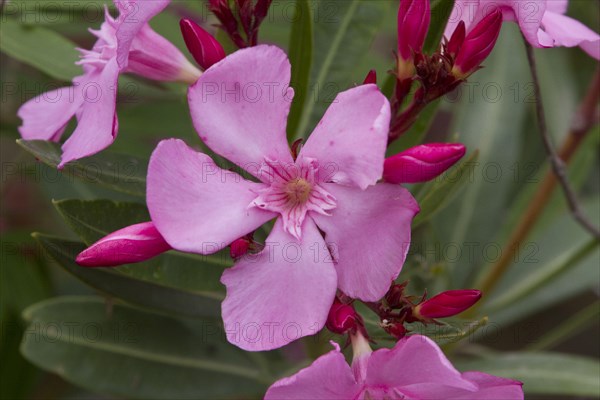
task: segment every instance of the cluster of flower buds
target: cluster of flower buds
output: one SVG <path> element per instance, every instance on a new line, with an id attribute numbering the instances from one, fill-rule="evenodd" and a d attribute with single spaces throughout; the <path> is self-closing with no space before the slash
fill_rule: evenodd
<path id="1" fill-rule="evenodd" d="M 431 15 L 429 0 L 401 0 L 398 16 L 398 46 L 397 65 L 395 73 L 397 79 L 395 92 L 391 103 L 393 115 L 390 132 L 390 141 L 395 140 L 412 126 L 418 115 L 426 105 L 453 90 L 481 67 L 481 63 L 489 56 L 497 41 L 502 24 L 502 13 L 496 8 L 468 31 L 463 21 L 458 25 L 449 40 L 444 39 L 437 51 L 432 54 L 423 54 L 423 48 L 429 27 Z M 415 82 L 419 82 L 419 87 L 416 91 L 411 103 L 403 110 L 401 109 Z"/>
<path id="2" fill-rule="evenodd" d="M 257 45 L 259 27 L 268 13 L 272 0 L 236 0 L 232 1 L 226 0 L 209 0 L 210 9 L 215 15 L 221 23 L 220 27 L 226 32 L 233 42 L 239 48 L 243 48 Z"/>
<path id="3" fill-rule="evenodd" d="M 409 331 L 405 324 L 408 323 L 419 322 L 423 324 L 438 324 L 437 318 L 446 318 L 460 314 L 475 304 L 481 297 L 481 292 L 477 290 L 456 290 L 446 291 L 426 300 L 426 293 L 420 298 L 404 294 L 408 282 L 400 283 L 391 286 L 383 301 L 369 305 L 380 317 L 381 325 L 386 332 L 398 339 L 403 338 Z"/>

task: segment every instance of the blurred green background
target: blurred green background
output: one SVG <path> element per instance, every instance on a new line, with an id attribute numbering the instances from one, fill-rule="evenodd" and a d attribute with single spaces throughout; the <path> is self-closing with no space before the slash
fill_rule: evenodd
<path id="1" fill-rule="evenodd" d="M 219 329 L 218 302 L 223 290 L 217 279 L 227 262 L 168 254 L 144 265 L 122 267 L 116 272 L 77 275 L 71 260 L 76 251 L 109 231 L 147 218 L 143 197 L 145 162 L 160 139 L 178 136 L 194 147 L 203 148 L 191 124 L 182 84 L 158 84 L 129 76 L 120 80 L 118 111 L 120 134 L 108 153 L 61 174 L 44 163 L 56 155 L 54 147 L 36 148 L 40 161 L 17 145 L 18 107 L 29 98 L 67 83 L 79 72 L 75 47 L 90 48 L 96 39 L 86 29 L 99 27 L 103 17 L 101 1 L 3 1 L 0 30 L 1 63 L 0 155 L 2 162 L 0 232 L 2 236 L 0 290 L 1 335 L 0 394 L 2 398 L 170 398 L 259 397 L 273 378 L 290 374 L 327 349 L 328 332 L 296 343 L 281 351 L 257 354 L 240 352 L 226 343 Z M 548 167 L 536 126 L 531 81 L 522 41 L 515 25 L 505 24 L 498 44 L 483 68 L 455 93 L 429 108 L 418 125 L 389 151 L 396 152 L 421 140 L 465 142 L 473 163 L 459 167 L 463 175 L 421 220 L 414 232 L 414 243 L 399 281 L 410 279 L 414 294 L 471 287 L 500 251 Z M 432 332 L 461 369 L 477 369 L 525 380 L 528 398 L 596 398 L 598 389 L 600 256 L 597 246 L 580 257 L 573 257 L 590 238 L 571 218 L 561 193 L 556 191 L 514 263 L 471 321 L 455 320 L 444 331 Z M 394 60 L 397 0 L 309 2 L 314 26 L 313 66 L 305 110 L 304 133 L 310 132 L 336 93 L 361 82 L 368 71 L 376 68 L 381 86 Z M 536 51 L 550 130 L 557 145 L 564 141 L 578 105 L 585 94 L 598 65 L 581 50 L 560 48 Z M 569 165 L 569 174 L 592 221 L 600 226 L 599 128 L 594 127 Z M 187 54 L 179 32 L 178 19 L 189 16 L 209 29 L 216 23 L 203 1 L 175 1 L 150 24 Z M 296 1 L 275 1 L 261 30 L 260 41 L 289 48 L 291 27 L 298 21 Z M 597 0 L 571 0 L 569 14 L 598 32 L 600 8 Z M 409 187 L 420 201 L 444 184 L 443 178 L 431 184 Z M 55 321 L 65 338 L 65 323 L 74 322 L 74 340 L 57 339 Z M 372 323 L 368 327 L 380 345 L 392 345 Z M 112 165 L 111 179 L 97 179 Z M 204 265 L 214 261 L 220 269 Z M 32 231 L 45 234 L 33 239 Z"/>

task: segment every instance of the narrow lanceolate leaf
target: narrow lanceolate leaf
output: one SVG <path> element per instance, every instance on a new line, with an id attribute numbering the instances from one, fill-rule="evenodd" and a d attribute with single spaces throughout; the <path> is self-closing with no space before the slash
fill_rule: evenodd
<path id="1" fill-rule="evenodd" d="M 147 161 L 133 157 L 105 151 L 99 154 L 69 163 L 61 172 L 68 177 L 75 177 L 85 182 L 99 185 L 116 191 L 139 196 L 145 196 L 145 191 L 147 167 Z M 18 138 L 17 143 L 24 149 L 33 155 L 40 161 L 54 168 L 60 163 L 61 151 L 59 143 L 36 140 L 28 141 Z"/>
<path id="2" fill-rule="evenodd" d="M 296 13 L 293 22 L 291 33 L 289 48 L 289 55 L 292 68 L 291 85 L 294 89 L 295 93 L 288 120 L 288 139 L 292 140 L 296 137 L 298 127 L 306 101 L 309 89 L 310 75 L 312 60 L 314 38 L 313 33 L 313 17 L 310 4 L 308 0 L 296 0 Z"/>
<path id="3" fill-rule="evenodd" d="M 150 221 L 149 213 L 145 205 L 140 203 L 126 202 L 117 202 L 105 199 L 91 200 L 66 199 L 66 200 L 53 201 L 53 205 L 77 235 L 88 245 L 90 245 L 108 234 L 130 225 Z"/>
<path id="4" fill-rule="evenodd" d="M 34 67 L 54 78 L 65 81 L 69 81 L 74 77 L 82 73 L 81 67 L 74 64 L 78 59 L 78 54 L 76 50 L 76 44 L 57 33 L 49 29 L 39 26 L 30 26 L 22 24 L 17 21 L 3 17 L 0 29 L 0 50 L 6 54 L 24 63 Z"/>
<path id="5" fill-rule="evenodd" d="M 431 22 L 427 37 L 424 46 L 424 53 L 431 54 L 437 50 L 442 40 L 445 28 L 454 6 L 454 0 L 431 0 Z"/>
<path id="6" fill-rule="evenodd" d="M 556 353 L 539 353 L 523 352 L 521 353 L 496 354 L 488 358 L 466 361 L 456 361 L 455 366 L 462 371 L 481 371 L 494 375 L 518 380 L 524 383 L 524 392 L 530 395 L 534 394 L 553 395 L 589 396 L 595 398 L 600 397 L 600 364 L 597 360 L 589 358 Z"/>
<path id="7" fill-rule="evenodd" d="M 314 31 L 315 40 L 313 55 L 314 62 L 311 72 L 310 92 L 296 134 L 296 138 L 307 137 L 311 130 L 321 118 L 328 107 L 334 100 L 337 93 L 350 88 L 355 82 L 361 82 L 366 71 L 360 71 L 357 75 L 351 66 L 359 65 L 362 58 L 368 51 L 386 13 L 392 10 L 394 3 L 385 1 L 339 0 L 323 0 L 314 3 L 315 20 Z"/>
<path id="8" fill-rule="evenodd" d="M 167 281 L 142 279 L 113 268 L 93 268 L 81 267 L 75 263 L 74 257 L 85 248 L 84 244 L 50 236 L 34 233 L 33 235 L 41 246 L 51 258 L 67 271 L 85 283 L 105 294 L 118 298 L 126 302 L 165 313 L 197 317 L 220 318 L 220 302 L 223 298 L 219 293 L 213 292 L 201 291 L 201 287 L 194 291 L 189 287 L 176 287 Z M 198 267 L 197 272 L 198 277 L 202 277 L 202 267 Z M 139 264 L 137 268 L 144 269 L 145 265 Z M 203 277 L 209 279 L 218 279 L 218 277 Z"/>
<path id="9" fill-rule="evenodd" d="M 21 344 L 21 352 L 30 362 L 43 369 L 57 374 L 69 382 L 99 394 L 130 398 L 159 399 L 242 398 L 257 397 L 265 391 L 268 378 L 261 375 L 259 367 L 246 354 L 226 342 L 222 330 L 212 321 L 195 321 L 158 315 L 117 304 L 110 308 L 100 299 L 95 297 L 59 297 L 36 304 L 26 309 L 23 315 L 29 326 Z"/>
<path id="10" fill-rule="evenodd" d="M 413 229 L 425 222 L 450 203 L 453 197 L 469 180 L 472 175 L 479 154 L 476 150 L 469 158 L 463 161 L 444 174 L 425 186 L 422 191 L 424 194 L 418 201 L 422 210 L 416 217 L 413 223 Z"/>
<path id="11" fill-rule="evenodd" d="M 534 272 L 524 277 L 512 287 L 506 291 L 487 306 L 485 310 L 495 311 L 511 305 L 541 288 L 545 285 L 576 266 L 583 260 L 592 254 L 598 247 L 598 242 L 594 237 L 576 248 L 569 251 L 560 257 L 538 269 Z"/>
<path id="12" fill-rule="evenodd" d="M 226 250 L 213 255 L 203 256 L 172 252 L 158 256 L 141 264 L 134 264 L 127 266 L 119 267 L 118 271 L 135 278 L 186 290 L 199 291 L 222 292 L 223 288 L 219 283 L 219 279 L 225 267 L 231 266 L 232 262 Z M 113 232 L 130 225 L 151 220 L 145 207 L 139 203 L 117 202 L 106 200 L 63 200 L 54 202 L 56 208 L 76 234 L 88 245 Z"/>

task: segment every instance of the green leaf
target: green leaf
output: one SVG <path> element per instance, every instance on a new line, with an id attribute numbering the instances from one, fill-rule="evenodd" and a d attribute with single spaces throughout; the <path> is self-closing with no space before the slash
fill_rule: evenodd
<path id="1" fill-rule="evenodd" d="M 75 161 L 68 164 L 63 170 L 63 174 L 83 180 L 88 183 L 94 183 L 124 193 L 145 197 L 147 162 L 133 157 L 104 151 L 100 154 Z M 59 143 L 37 140 L 28 141 L 18 138 L 17 143 L 24 149 L 33 155 L 42 162 L 54 168 L 60 163 L 61 152 Z"/>
<path id="2" fill-rule="evenodd" d="M 473 370 L 485 372 L 494 375 L 518 380 L 524 383 L 524 394 L 565 395 L 582 396 L 590 396 L 596 398 L 600 395 L 600 363 L 595 359 L 556 353 L 532 353 L 522 352 L 520 353 L 496 354 L 488 358 L 470 361 L 456 361 L 455 366 L 462 371 L 468 371 Z"/>
<path id="3" fill-rule="evenodd" d="M 309 89 L 311 67 L 313 62 L 312 58 L 314 38 L 313 35 L 313 17 L 311 8 L 308 0 L 297 0 L 290 38 L 289 51 L 289 56 L 292 67 L 291 84 L 295 92 L 295 97 L 291 107 L 287 128 L 288 132 L 288 139 L 292 140 L 295 138 L 305 104 Z"/>
<path id="4" fill-rule="evenodd" d="M 431 54 L 438 50 L 440 44 L 449 18 L 452 12 L 454 5 L 454 0 L 431 0 L 431 23 L 424 46 L 423 52 L 426 54 Z"/>
<path id="5" fill-rule="evenodd" d="M 174 252 L 169 252 L 140 264 L 118 267 L 117 270 L 134 278 L 157 283 L 180 289 L 202 292 L 216 292 L 221 293 L 223 289 L 219 282 L 222 273 L 225 267 L 231 266 L 232 262 L 227 251 L 225 250 L 212 255 L 203 256 Z M 80 236 L 85 243 L 90 244 L 114 231 L 129 225 L 149 220 L 145 207 L 136 203 L 115 202 L 108 200 L 64 200 L 55 203 L 56 207 L 75 232 Z"/>
<path id="6" fill-rule="evenodd" d="M 263 375 L 249 355 L 226 342 L 222 331 L 214 322 L 179 319 L 145 312 L 123 305 L 114 305 L 110 310 L 102 300 L 94 297 L 59 297 L 33 305 L 24 312 L 24 317 L 30 325 L 21 345 L 21 352 L 28 360 L 41 368 L 57 374 L 66 380 L 94 392 L 128 398 L 162 399 L 237 398 L 256 396 L 263 393 L 270 378 Z"/>
<path id="7" fill-rule="evenodd" d="M 315 20 L 314 31 L 315 35 L 314 60 L 313 68 L 311 72 L 311 93 L 300 121 L 296 137 L 307 137 L 309 131 L 323 115 L 328 106 L 334 101 L 336 94 L 352 86 L 354 77 L 351 66 L 359 64 L 362 57 L 366 54 L 385 15 L 393 4 L 392 2 L 378 1 L 344 0 L 323 0 L 315 3 Z M 367 71 L 361 71 L 361 81 Z"/>
<path id="8" fill-rule="evenodd" d="M 76 44 L 55 32 L 40 26 L 30 26 L 21 24 L 14 20 L 3 17 L 0 29 L 0 50 L 10 56 L 26 64 L 30 65 L 59 80 L 69 81 L 74 77 L 82 73 L 81 67 L 74 64 L 78 59 L 78 54 L 76 50 Z"/>
<path id="9" fill-rule="evenodd" d="M 425 186 L 421 192 L 426 193 L 418 199 L 421 210 L 414 220 L 413 225 L 413 229 L 417 227 L 431 218 L 439 211 L 448 205 L 461 188 L 465 184 L 472 178 L 473 172 L 479 153 L 475 150 L 470 157 L 454 167 L 450 170 Z"/>
<path id="10" fill-rule="evenodd" d="M 220 314 L 220 301 L 222 297 L 216 293 L 193 291 L 188 288 L 177 288 L 159 281 L 144 280 L 121 272 L 117 269 L 111 268 L 88 268 L 77 265 L 74 260 L 75 256 L 87 247 L 82 243 L 76 242 L 37 233 L 32 234 L 51 258 L 67 271 L 85 283 L 104 293 L 130 303 L 166 313 L 174 313 L 188 316 L 218 318 Z M 200 266 L 197 270 L 197 275 L 201 275 L 202 269 Z M 144 264 L 137 267 L 144 268 Z"/>
<path id="11" fill-rule="evenodd" d="M 481 162 L 476 166 L 472 180 L 460 196 L 434 218 L 432 224 L 440 243 L 455 243 L 461 246 L 474 242 L 478 247 L 472 252 L 463 247 L 460 255 L 448 262 L 449 269 L 452 280 L 451 285 L 455 287 L 469 287 L 472 283 L 473 276 L 485 261 L 486 254 L 482 250 L 489 243 L 495 243 L 498 230 L 505 222 L 512 201 L 515 182 L 513 171 L 519 159 L 520 137 L 531 132 L 524 132 L 527 108 L 521 103 L 515 102 L 511 88 L 514 82 L 527 81 L 529 75 L 525 58 L 514 57 L 515 43 L 523 39 L 518 27 L 506 25 L 491 55 L 486 62 L 486 67 L 472 76 L 466 84 L 460 86 L 459 93 L 456 97 L 460 101 L 457 110 L 453 113 L 456 117 L 450 131 L 459 133 L 458 141 L 471 150 L 479 149 Z"/>
<path id="12" fill-rule="evenodd" d="M 503 292 L 486 306 L 486 310 L 494 311 L 499 310 L 514 304 L 530 294 L 541 288 L 559 276 L 569 271 L 570 268 L 577 266 L 579 262 L 585 259 L 597 249 L 599 244 L 594 237 L 581 245 L 563 254 L 555 260 L 544 265 L 530 274 L 523 276 L 521 280 Z"/>
<path id="13" fill-rule="evenodd" d="M 143 222 L 150 221 L 149 212 L 144 204 L 128 202 L 117 202 L 110 200 L 103 199 L 97 200 L 88 200 L 66 199 L 68 200 L 53 201 L 54 206 L 69 225 L 86 244 L 90 245 L 108 234 L 127 226 Z"/>

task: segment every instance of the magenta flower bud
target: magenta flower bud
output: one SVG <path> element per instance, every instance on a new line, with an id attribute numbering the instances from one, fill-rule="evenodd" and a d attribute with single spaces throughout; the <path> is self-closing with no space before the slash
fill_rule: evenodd
<path id="1" fill-rule="evenodd" d="M 332 333 L 343 334 L 352 329 L 357 328 L 357 319 L 359 318 L 352 305 L 342 303 L 336 298 L 329 312 L 326 324 L 326 326 Z"/>
<path id="2" fill-rule="evenodd" d="M 144 261 L 156 256 L 171 249 L 171 246 L 165 241 L 152 222 L 146 222 L 129 226 L 114 232 L 101 239 L 83 251 L 77 256 L 76 261 L 79 265 L 87 267 L 109 267 Z"/>
<path id="3" fill-rule="evenodd" d="M 413 53 L 420 52 L 423 46 L 429 27 L 431 15 L 430 10 L 430 4 L 429 0 L 401 0 L 398 15 L 398 55 L 401 60 L 406 61 L 413 59 Z"/>
<path id="4" fill-rule="evenodd" d="M 384 330 L 388 333 L 395 338 L 399 340 L 405 337 L 408 332 L 403 323 L 401 322 L 396 322 L 385 325 L 384 326 Z"/>
<path id="5" fill-rule="evenodd" d="M 438 176 L 456 163 L 464 156 L 466 149 L 464 145 L 460 144 L 431 143 L 417 146 L 406 150 L 385 160 L 383 176 L 384 180 L 390 183 L 415 183 L 428 181 Z"/>
<path id="6" fill-rule="evenodd" d="M 230 248 L 230 257 L 235 260 L 243 256 L 247 253 L 250 248 L 251 241 L 244 237 L 238 239 L 231 243 Z"/>
<path id="7" fill-rule="evenodd" d="M 446 49 L 451 56 L 454 57 L 457 55 L 465 40 L 466 36 L 466 26 L 464 21 L 460 21 L 458 25 L 454 31 L 447 45 Z"/>
<path id="8" fill-rule="evenodd" d="M 373 69 L 369 71 L 363 82 L 363 84 L 377 84 L 377 75 L 376 70 Z"/>
<path id="9" fill-rule="evenodd" d="M 453 74 L 459 79 L 463 79 L 467 77 L 478 69 L 483 61 L 487 58 L 493 49 L 499 36 L 500 31 L 502 24 L 502 12 L 496 9 L 480 21 L 467 35 L 457 54 L 453 70 Z"/>
<path id="10" fill-rule="evenodd" d="M 222 59 L 226 56 L 224 49 L 214 37 L 197 24 L 189 19 L 180 19 L 180 27 L 185 42 L 188 49 L 198 64 L 205 70 Z"/>
<path id="11" fill-rule="evenodd" d="M 475 304 L 482 296 L 481 291 L 472 289 L 470 290 L 457 290 L 445 291 L 417 305 L 413 310 L 413 316 L 418 319 L 425 320 L 436 318 L 441 318 L 450 317 L 461 313 Z"/>

